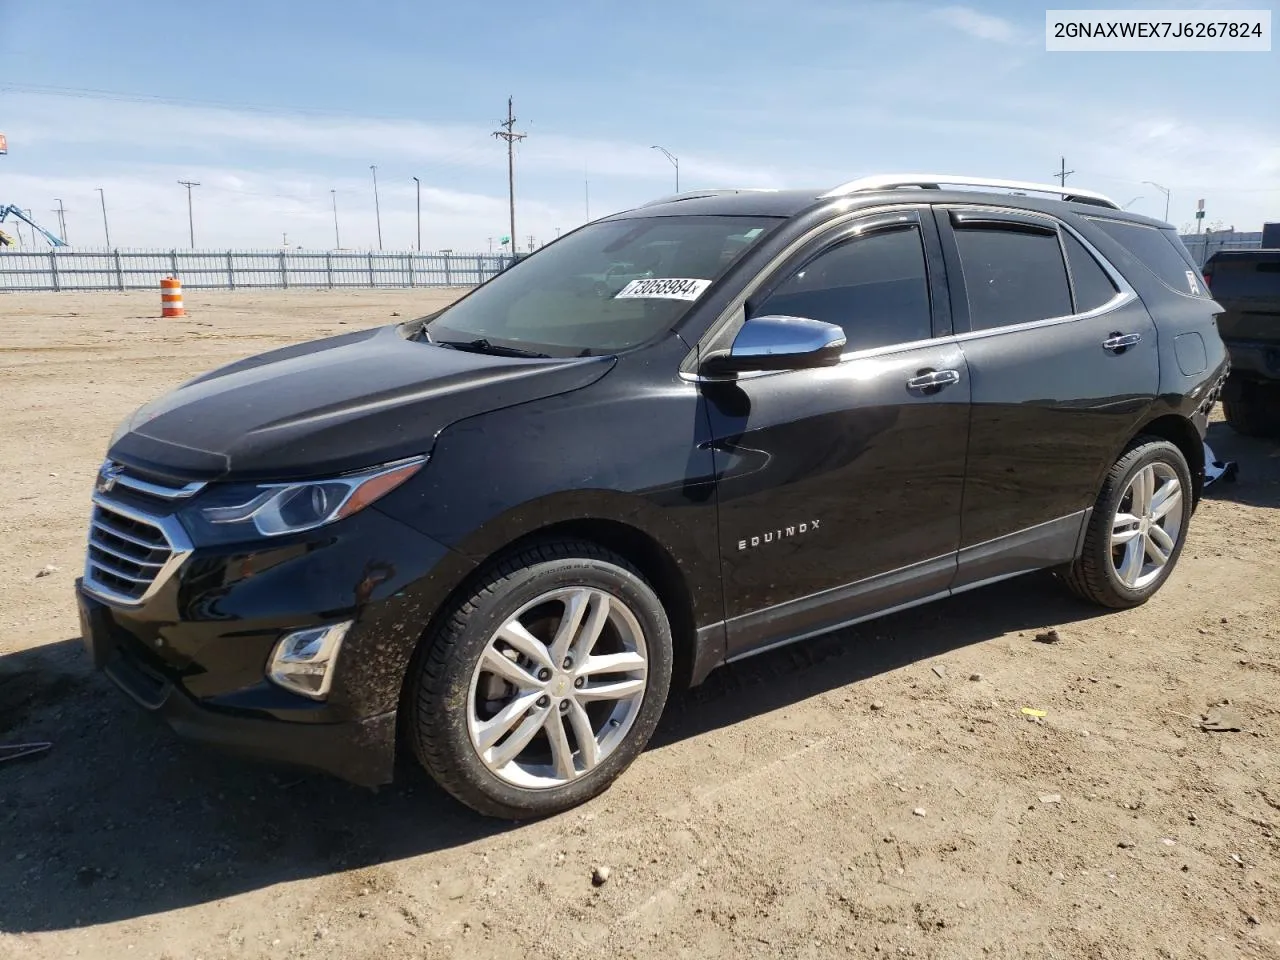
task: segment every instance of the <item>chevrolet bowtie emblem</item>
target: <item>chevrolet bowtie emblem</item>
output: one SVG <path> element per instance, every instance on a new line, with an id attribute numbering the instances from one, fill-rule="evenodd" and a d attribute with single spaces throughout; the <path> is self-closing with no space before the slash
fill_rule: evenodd
<path id="1" fill-rule="evenodd" d="M 101 493 L 108 493 L 112 491 L 123 470 L 117 465 L 109 463 L 103 466 L 99 472 L 95 486 L 96 490 Z"/>

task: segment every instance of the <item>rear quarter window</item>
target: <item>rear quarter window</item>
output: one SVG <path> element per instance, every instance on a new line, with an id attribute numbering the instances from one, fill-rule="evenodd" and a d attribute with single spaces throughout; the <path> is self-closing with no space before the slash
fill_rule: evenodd
<path id="1" fill-rule="evenodd" d="M 1089 218 L 1091 222 L 1121 244 L 1166 286 L 1180 294 L 1208 299 L 1209 295 L 1199 269 L 1175 232 L 1138 224 L 1095 218 Z"/>

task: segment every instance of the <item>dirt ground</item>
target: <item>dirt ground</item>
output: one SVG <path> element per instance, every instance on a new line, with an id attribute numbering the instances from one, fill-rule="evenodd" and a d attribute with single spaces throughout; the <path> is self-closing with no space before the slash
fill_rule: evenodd
<path id="1" fill-rule="evenodd" d="M 87 667 L 78 643 L 71 584 L 81 562 L 90 484 L 114 425 L 135 406 L 204 369 L 281 344 L 424 313 L 451 294 L 410 290 L 348 293 L 189 293 L 187 319 L 159 321 L 156 294 L 0 295 L 0 742 L 53 741 L 49 753 L 0 766 L 0 957 L 257 958 L 551 958 L 650 957 L 1183 958 L 1280 957 L 1280 445 L 1243 440 L 1216 422 L 1210 436 L 1218 454 L 1240 460 L 1240 482 L 1218 486 L 1198 511 L 1177 573 L 1152 603 L 1131 612 L 1104 614 L 1069 599 L 1048 575 L 1030 576 L 777 651 L 717 672 L 701 689 L 674 698 L 653 745 L 606 795 L 564 816 L 520 827 L 473 817 L 421 777 L 375 794 L 318 777 L 258 767 L 182 744 Z M 1242 720 L 1240 732 L 1202 733 L 1197 722 L 1209 704 L 1226 699 Z M 1035 632 L 1054 625 L 1061 641 L 1035 643 Z M 613 871 L 601 887 L 590 880 L 597 864 Z"/>

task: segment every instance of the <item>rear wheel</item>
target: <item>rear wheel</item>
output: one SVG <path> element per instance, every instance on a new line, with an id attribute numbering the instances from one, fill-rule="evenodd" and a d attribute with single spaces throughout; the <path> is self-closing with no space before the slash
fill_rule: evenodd
<path id="1" fill-rule="evenodd" d="M 671 634 L 664 609 L 648 582 L 623 558 L 588 542 L 552 541 L 531 547 L 497 565 L 445 620 L 418 661 L 410 692 L 408 730 L 420 761 L 443 788 L 480 813 L 514 819 L 544 816 L 573 807 L 605 790 L 641 752 L 655 728 L 666 699 L 672 668 Z"/>
<path id="2" fill-rule="evenodd" d="M 1224 415 L 1229 425 L 1239 434 L 1252 437 L 1267 437 L 1280 435 L 1280 385 L 1246 381 L 1235 386 L 1222 401 Z"/>
<path id="3" fill-rule="evenodd" d="M 1151 597 L 1171 574 L 1183 547 L 1191 514 L 1192 481 L 1187 461 L 1177 446 L 1160 438 L 1141 437 L 1121 456 L 1108 473 L 1091 515 L 1081 554 L 1064 575 L 1065 582 L 1080 597 L 1112 609 L 1138 606 Z"/>

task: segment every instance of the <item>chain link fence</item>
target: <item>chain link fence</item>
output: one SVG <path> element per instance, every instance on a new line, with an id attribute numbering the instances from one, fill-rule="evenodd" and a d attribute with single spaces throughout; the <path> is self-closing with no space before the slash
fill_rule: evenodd
<path id="1" fill-rule="evenodd" d="M 40 252 L 0 251 L 0 291 L 119 291 L 157 288 L 162 277 L 177 276 L 186 289 L 391 288 L 426 286 L 474 286 L 494 276 L 515 260 L 509 255 L 446 253 L 332 251 L 316 252 L 288 251 L 66 250 L 59 249 Z"/>

